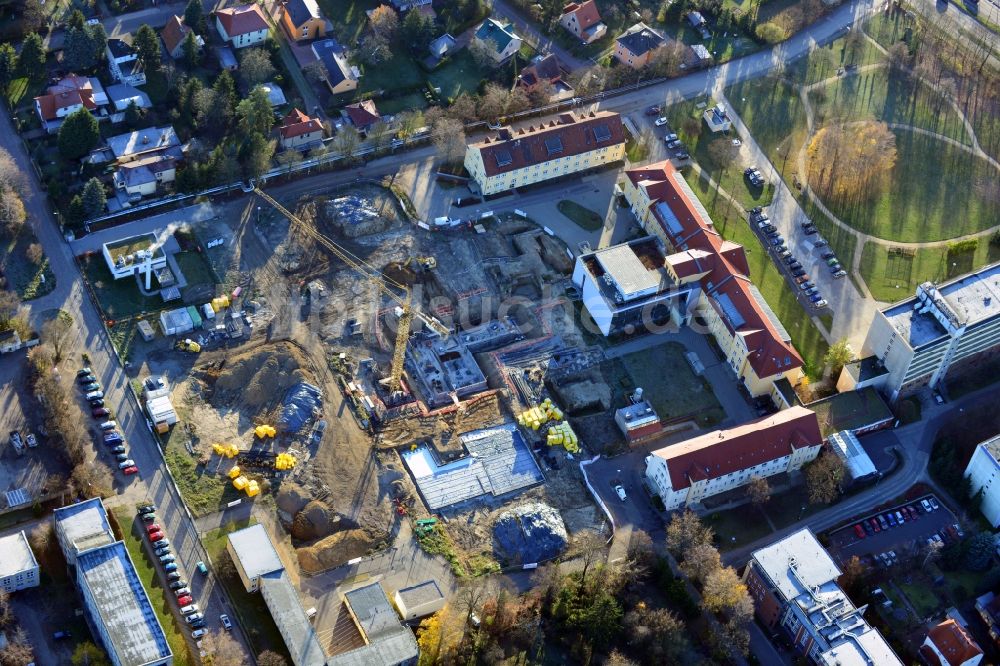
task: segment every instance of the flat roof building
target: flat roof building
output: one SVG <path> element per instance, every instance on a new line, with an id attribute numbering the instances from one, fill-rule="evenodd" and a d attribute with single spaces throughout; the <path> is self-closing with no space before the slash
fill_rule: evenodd
<path id="1" fill-rule="evenodd" d="M 401 623 L 386 594 L 380 584 L 376 582 L 350 591 L 344 594 L 343 602 L 364 640 L 366 645 L 333 656 L 327 661 L 328 666 L 408 666 L 417 662 L 419 651 L 413 632 Z"/>
<path id="2" fill-rule="evenodd" d="M 6 536 L 0 538 L 0 588 L 9 593 L 31 587 L 37 587 L 39 583 L 39 566 L 23 530 L 17 533 Z"/>
<path id="3" fill-rule="evenodd" d="M 649 401 L 638 397 L 642 395 L 640 388 L 633 397 L 633 402 L 625 407 L 615 410 L 615 421 L 628 441 L 632 442 L 657 433 L 661 431 L 663 427 L 657 414 Z"/>
<path id="4" fill-rule="evenodd" d="M 261 576 L 276 571 L 284 570 L 284 566 L 277 553 L 264 526 L 257 524 L 228 534 L 227 549 L 236 565 L 241 579 L 247 592 L 255 592 L 259 587 Z"/>
<path id="5" fill-rule="evenodd" d="M 75 571 L 76 584 L 83 601 L 84 613 L 93 632 L 103 646 L 114 666 L 170 666 L 173 662 L 173 656 L 161 626 L 124 543 L 114 539 L 101 498 L 96 498 L 55 510 L 54 515 L 56 535 L 69 564 Z"/>
<path id="6" fill-rule="evenodd" d="M 913 392 L 925 386 L 936 388 L 955 364 L 968 365 L 984 355 L 995 353 L 1000 343 L 1000 263 L 995 263 L 980 270 L 940 284 L 925 282 L 918 286 L 915 296 L 877 312 L 868 332 L 863 348 L 863 354 L 877 357 L 888 372 L 877 385 L 893 402 L 902 394 Z"/>
<path id="7" fill-rule="evenodd" d="M 440 588 L 435 580 L 431 579 L 410 587 L 404 588 L 396 591 L 393 597 L 394 604 L 402 620 L 408 622 L 435 613 L 445 605 L 445 598 Z"/>
<path id="8" fill-rule="evenodd" d="M 802 529 L 770 545 L 753 552 L 742 577 L 754 602 L 756 614 L 769 631 L 784 631 L 798 652 L 820 666 L 902 666 L 902 662 L 879 632 L 868 624 L 862 615 L 866 607 L 856 608 L 836 581 L 842 573 L 809 529 Z"/>
<path id="9" fill-rule="evenodd" d="M 980 504 L 980 510 L 994 528 L 1000 527 L 1000 483 L 996 483 L 1000 475 L 1000 434 L 977 445 L 972 455 L 965 471 L 965 475 L 970 481 L 970 492 L 974 495 L 982 490 L 982 500 Z"/>

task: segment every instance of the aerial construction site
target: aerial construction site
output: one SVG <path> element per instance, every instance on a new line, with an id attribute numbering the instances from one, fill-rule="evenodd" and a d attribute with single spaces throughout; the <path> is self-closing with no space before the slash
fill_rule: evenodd
<path id="1" fill-rule="evenodd" d="M 302 572 L 323 571 L 391 545 L 402 522 L 435 516 L 441 519 L 431 530 L 423 523 L 416 535 L 443 541 L 455 554 L 455 569 L 476 572 L 559 556 L 583 534 L 607 532 L 604 515 L 585 488 L 576 459 L 582 452 L 614 448 L 624 441 L 612 415 L 634 388 L 620 361 L 607 359 L 593 335 L 584 330 L 580 305 L 570 281 L 574 255 L 534 221 L 512 215 L 439 226 L 411 223 L 390 190 L 373 184 L 278 203 L 262 192 L 190 227 L 197 239 L 227 238 L 204 253 L 250 333 L 236 339 L 197 330 L 135 344 L 142 373 L 165 378 L 179 421 L 165 436 L 167 458 L 194 511 L 208 514 L 235 499 L 270 497 Z M 527 543 L 543 534 L 554 534 L 549 547 L 531 549 Z"/>

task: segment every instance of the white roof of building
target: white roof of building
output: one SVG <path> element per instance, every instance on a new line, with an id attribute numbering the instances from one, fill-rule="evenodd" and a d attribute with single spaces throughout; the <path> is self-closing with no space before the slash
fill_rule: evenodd
<path id="1" fill-rule="evenodd" d="M 759 566 L 768 576 L 787 601 L 805 592 L 810 588 L 818 587 L 839 577 L 842 573 L 811 531 L 803 529 L 754 552 L 752 556 Z"/>
<path id="2" fill-rule="evenodd" d="M 1000 434 L 994 437 L 980 443 L 980 447 L 997 462 L 1000 463 Z"/>
<path id="3" fill-rule="evenodd" d="M 877 470 L 873 462 L 861 445 L 854 433 L 849 430 L 845 430 L 829 436 L 827 441 L 845 463 L 853 479 L 857 479 L 876 474 Z"/>
<path id="4" fill-rule="evenodd" d="M 77 571 L 93 597 L 97 612 L 110 638 L 111 646 L 117 656 L 116 662 L 126 666 L 142 666 L 147 664 L 164 662 L 172 655 L 165 635 L 123 542 L 116 542 L 107 546 L 81 554 L 77 559 Z"/>
<path id="5" fill-rule="evenodd" d="M 257 524 L 229 534 L 228 539 L 239 559 L 242 567 L 248 578 L 252 578 L 283 569 L 283 565 L 263 525 Z"/>
<path id="6" fill-rule="evenodd" d="M 69 506 L 55 509 L 54 514 L 57 530 L 63 534 L 68 542 L 74 544 L 77 551 L 83 551 L 99 546 L 108 544 L 114 541 L 107 518 L 106 511 L 99 497 Z"/>
<path id="7" fill-rule="evenodd" d="M 661 270 L 650 270 L 640 259 L 632 248 L 630 244 L 626 243 L 595 251 L 594 256 L 604 269 L 607 275 L 611 276 L 623 297 L 627 300 L 636 295 L 641 295 L 650 291 L 655 292 L 661 285 L 662 279 Z"/>
<path id="8" fill-rule="evenodd" d="M 323 666 L 326 661 L 326 656 L 315 631 L 304 611 L 297 593 L 286 571 L 282 570 L 264 575 L 261 581 L 261 593 L 270 612 L 280 630 L 293 662 L 297 666 Z"/>
<path id="9" fill-rule="evenodd" d="M 37 567 L 37 561 L 29 545 L 24 530 L 14 534 L 0 537 L 0 578 L 8 576 Z"/>
<path id="10" fill-rule="evenodd" d="M 168 395 L 161 395 L 148 399 L 146 403 L 147 411 L 154 422 L 160 421 L 172 415 L 176 416 L 175 410 Z"/>

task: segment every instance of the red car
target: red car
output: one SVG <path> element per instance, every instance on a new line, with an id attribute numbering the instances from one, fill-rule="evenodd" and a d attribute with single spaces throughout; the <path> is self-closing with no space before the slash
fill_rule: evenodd
<path id="1" fill-rule="evenodd" d="M 859 539 L 863 539 L 866 535 L 865 531 L 860 523 L 854 526 L 854 530 Z"/>
<path id="2" fill-rule="evenodd" d="M 911 505 L 906 507 L 909 516 L 911 520 L 916 520 L 919 516 L 918 512 L 914 506 Z"/>
<path id="3" fill-rule="evenodd" d="M 138 473 L 138 467 L 133 465 L 125 468 L 121 471 L 126 475 L 133 475 Z"/>
<path id="4" fill-rule="evenodd" d="M 881 530 L 880 526 L 876 518 L 871 518 L 868 522 L 876 533 L 880 532 Z"/>
<path id="5" fill-rule="evenodd" d="M 155 523 L 154 524 L 148 525 L 146 528 L 148 533 L 158 532 L 162 531 L 162 529 L 160 525 Z"/>
<path id="6" fill-rule="evenodd" d="M 107 417 L 111 414 L 108 409 L 103 407 L 92 409 L 92 416 L 94 419 Z"/>
<path id="7" fill-rule="evenodd" d="M 189 595 L 185 595 L 177 598 L 177 602 L 179 606 L 184 607 L 194 602 L 193 598 Z"/>
<path id="8" fill-rule="evenodd" d="M 164 538 L 164 534 L 160 531 L 155 531 L 157 532 L 152 532 L 148 533 L 148 537 L 151 542 L 154 542 Z"/>

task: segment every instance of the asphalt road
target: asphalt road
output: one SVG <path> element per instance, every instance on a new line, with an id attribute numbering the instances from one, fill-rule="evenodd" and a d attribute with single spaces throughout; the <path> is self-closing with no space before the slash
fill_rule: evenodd
<path id="1" fill-rule="evenodd" d="M 105 501 L 109 507 L 123 505 L 131 507 L 142 501 L 151 501 L 157 504 L 159 521 L 165 528 L 181 569 L 189 581 L 194 577 L 196 602 L 205 610 L 210 629 L 220 627 L 218 615 L 224 612 L 234 615 L 212 572 L 205 578 L 195 575 L 195 562 L 210 562 L 200 547 L 194 526 L 170 481 L 162 456 L 135 402 L 125 396 L 129 381 L 113 350 L 97 310 L 86 294 L 81 276 L 68 245 L 63 239 L 19 137 L 14 130 L 8 117 L 4 117 L 0 123 L 0 145 L 12 155 L 29 180 L 24 200 L 29 222 L 44 248 L 57 279 L 57 288 L 51 293 L 27 304 L 29 318 L 37 330 L 47 310 L 59 308 L 69 313 L 74 320 L 73 337 L 65 348 L 73 350 L 74 361 L 83 365 L 79 355 L 86 351 L 90 357 L 90 365 L 104 388 L 106 404 L 113 409 L 129 447 L 131 456 L 139 465 L 140 473 L 128 478 L 116 472 L 116 489 L 119 494 Z M 232 634 L 250 655 L 246 640 L 237 625 Z M 77 366 L 71 361 L 66 364 L 75 371 Z"/>

